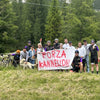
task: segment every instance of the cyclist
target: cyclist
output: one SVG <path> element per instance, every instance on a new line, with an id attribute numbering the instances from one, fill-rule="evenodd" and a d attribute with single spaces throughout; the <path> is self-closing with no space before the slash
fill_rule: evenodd
<path id="1" fill-rule="evenodd" d="M 47 46 L 46 51 L 53 50 L 53 47 L 51 45 L 51 41 L 49 39 L 47 42 Z"/>
<path id="2" fill-rule="evenodd" d="M 13 63 L 14 67 L 17 67 L 19 65 L 20 61 L 20 50 L 18 50 L 17 49 L 16 54 L 11 54 L 14 56 Z"/>
<path id="3" fill-rule="evenodd" d="M 54 45 L 54 49 L 60 49 L 60 46 L 59 41 L 56 37 Z"/>
<path id="4" fill-rule="evenodd" d="M 94 62 L 96 66 L 97 75 L 99 70 L 98 63 L 98 55 L 99 49 L 97 45 L 96 45 L 94 40 L 91 41 L 91 46 L 89 48 L 91 55 L 91 67 L 92 65 L 91 70 L 93 74 L 94 72 Z"/>
<path id="5" fill-rule="evenodd" d="M 72 64 L 73 68 L 72 70 L 75 72 L 79 72 L 79 69 L 81 73 L 82 71 L 83 65 L 82 64 L 82 60 L 79 56 L 79 51 L 77 49 L 75 52 L 75 56 Z"/>
<path id="6" fill-rule="evenodd" d="M 31 41 L 29 39 L 28 43 L 28 47 L 27 45 L 26 49 L 28 52 L 31 48 Z"/>

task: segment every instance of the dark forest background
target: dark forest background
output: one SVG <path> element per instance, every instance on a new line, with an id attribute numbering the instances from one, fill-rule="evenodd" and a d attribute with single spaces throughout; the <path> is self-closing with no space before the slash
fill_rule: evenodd
<path id="1" fill-rule="evenodd" d="M 74 45 L 77 45 L 78 40 L 79 41 L 83 41 L 85 38 L 89 43 L 91 39 L 95 39 L 93 40 L 98 41 L 100 40 L 100 13 L 98 4 L 99 0 L 95 1 L 96 0 L 71 0 L 71 3 L 66 3 L 66 0 L 26 0 L 26 2 L 22 2 L 22 0 L 0 0 L 0 53 L 7 52 L 11 52 L 16 50 L 17 49 L 21 49 L 26 45 L 28 40 L 31 40 L 35 47 L 37 47 L 38 42 L 39 44 L 39 39 L 42 38 L 43 40 L 43 44 L 45 44 L 47 40 L 51 40 L 52 44 L 53 43 L 55 38 L 59 38 L 59 42 L 63 42 L 64 38 L 68 38 L 68 40 L 72 41 Z"/>

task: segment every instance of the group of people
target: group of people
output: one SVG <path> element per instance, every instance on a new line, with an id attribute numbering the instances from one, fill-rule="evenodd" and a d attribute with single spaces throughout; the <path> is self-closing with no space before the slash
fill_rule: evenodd
<path id="1" fill-rule="evenodd" d="M 43 48 L 41 41 L 42 43 L 42 39 L 40 39 L 40 43 L 38 43 L 38 47 L 37 50 L 35 50 L 33 45 L 30 44 L 32 44 L 31 41 L 28 41 L 28 46 L 25 46 L 22 51 L 18 50 L 17 50 L 15 55 L 14 56 L 14 63 L 16 62 L 18 65 L 22 59 L 25 59 L 25 64 L 27 64 L 27 62 L 31 62 L 29 63 L 33 64 L 33 69 L 36 62 L 36 60 L 37 54 L 38 54 L 42 52 L 45 52 L 50 50 L 59 49 L 66 49 L 70 48 L 75 50 L 75 56 L 73 60 L 72 67 L 73 65 L 73 69 L 71 71 L 77 72 L 81 71 L 80 72 L 84 71 L 85 73 L 86 71 L 89 72 L 90 70 L 90 66 L 89 68 L 90 62 L 91 61 L 91 72 L 94 73 L 94 63 L 96 66 L 96 70 L 98 75 L 99 68 L 98 63 L 98 55 L 99 49 L 94 40 L 91 41 L 91 45 L 90 43 L 89 45 L 85 39 L 82 44 L 81 42 L 78 43 L 78 47 L 76 48 L 73 46 L 71 41 L 67 42 L 69 41 L 66 39 L 64 39 L 64 45 L 63 43 L 59 43 L 59 40 L 57 39 L 55 39 L 55 41 L 52 47 L 51 42 L 52 41 L 48 40 L 46 45 Z M 91 59 L 90 61 L 89 58 L 89 54 L 91 54 Z M 87 64 L 87 68 L 86 70 L 86 66 Z"/>

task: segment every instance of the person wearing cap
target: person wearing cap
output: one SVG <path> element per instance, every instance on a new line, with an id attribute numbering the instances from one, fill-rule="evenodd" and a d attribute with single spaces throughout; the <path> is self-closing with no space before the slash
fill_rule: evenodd
<path id="1" fill-rule="evenodd" d="M 13 67 L 17 67 L 19 65 L 20 61 L 20 50 L 17 50 L 15 54 L 12 54 L 13 57 L 14 55 L 13 62 L 12 64 L 15 66 Z"/>
<path id="2" fill-rule="evenodd" d="M 86 62 L 85 58 L 86 54 L 86 51 L 84 47 L 83 47 L 81 42 L 79 42 L 78 45 L 78 49 L 77 49 L 79 52 L 79 56 L 82 60 L 83 66 L 83 71 L 86 72 L 85 64 Z"/>
<path id="3" fill-rule="evenodd" d="M 28 54 L 29 58 L 29 62 L 34 65 L 35 63 L 35 57 L 36 53 L 33 45 L 32 45 L 31 49 L 30 49 Z M 33 65 L 33 67 L 34 67 L 34 66 Z"/>
<path id="4" fill-rule="evenodd" d="M 89 48 L 91 55 L 91 72 L 94 73 L 94 62 L 96 66 L 97 75 L 99 70 L 98 63 L 98 55 L 99 49 L 97 45 L 96 45 L 94 40 L 91 41 L 91 46 Z"/>
<path id="5" fill-rule="evenodd" d="M 31 41 L 29 39 L 28 44 L 28 45 L 26 49 L 28 52 L 31 48 Z"/>
<path id="6" fill-rule="evenodd" d="M 47 49 L 48 45 L 46 43 L 44 46 L 44 50 L 47 51 Z"/>
<path id="7" fill-rule="evenodd" d="M 25 59 L 26 64 L 28 60 L 28 53 L 25 47 L 22 49 L 24 50 L 20 52 L 20 61 L 23 59 Z"/>
<path id="8" fill-rule="evenodd" d="M 79 51 L 77 49 L 75 52 L 75 56 L 73 60 L 72 67 L 73 65 L 73 70 L 72 68 L 73 72 L 79 72 L 80 69 L 80 72 L 82 72 L 82 68 L 83 68 L 82 64 L 82 60 L 79 56 Z"/>
<path id="9" fill-rule="evenodd" d="M 47 41 L 47 46 L 46 51 L 54 50 L 53 49 L 53 47 L 51 45 L 51 41 L 49 41 L 51 40 Z"/>
<path id="10" fill-rule="evenodd" d="M 68 40 L 66 39 L 64 39 L 65 44 L 63 45 L 63 49 L 67 49 L 69 46 Z"/>
<path id="11" fill-rule="evenodd" d="M 89 52 L 90 54 L 89 48 L 91 45 L 92 44 L 88 44 L 86 40 L 83 40 L 83 45 L 84 43 L 83 47 L 85 48 L 86 52 L 85 61 L 86 59 L 87 68 L 87 72 L 89 72 Z"/>
<path id="12" fill-rule="evenodd" d="M 54 49 L 60 49 L 60 46 L 59 41 L 56 37 L 54 45 Z"/>
<path id="13" fill-rule="evenodd" d="M 69 41 L 69 45 L 68 48 L 76 50 L 75 49 L 75 48 L 76 47 L 72 46 L 72 41 Z"/>

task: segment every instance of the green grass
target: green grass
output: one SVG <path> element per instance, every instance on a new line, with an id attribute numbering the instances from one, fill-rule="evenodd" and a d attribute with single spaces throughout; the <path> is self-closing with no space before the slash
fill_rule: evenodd
<path id="1" fill-rule="evenodd" d="M 10 67 L 6 68 L 0 67 L 0 100 L 100 100 L 100 75 L 88 73 L 74 73 L 51 71 L 37 71 L 37 69 L 32 70 L 26 69 L 28 70 L 24 70 L 20 68 L 16 68 Z"/>

